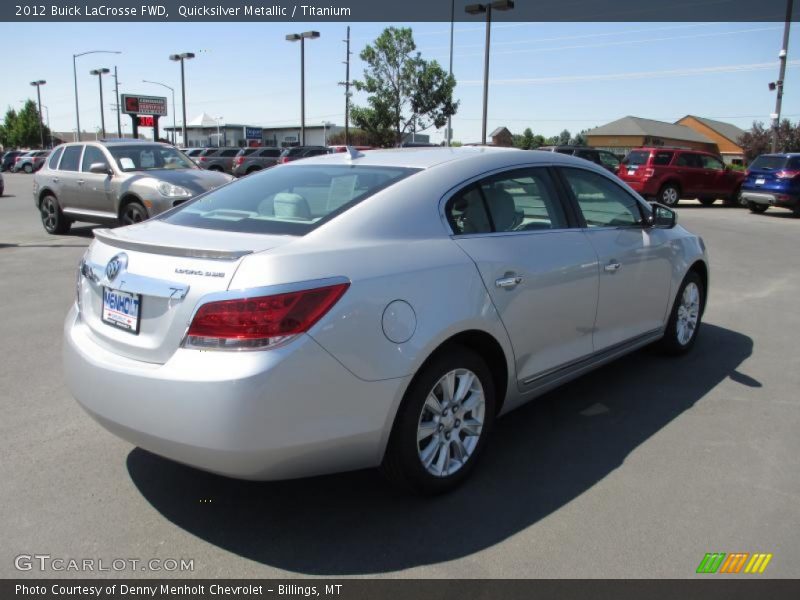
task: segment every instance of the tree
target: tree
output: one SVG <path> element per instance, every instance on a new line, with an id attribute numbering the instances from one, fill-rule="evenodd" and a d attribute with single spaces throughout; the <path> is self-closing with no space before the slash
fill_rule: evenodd
<path id="1" fill-rule="evenodd" d="M 37 147 L 41 145 L 41 139 L 39 127 L 39 117 L 36 104 L 33 100 L 28 100 L 22 110 L 18 113 L 12 109 L 8 109 L 4 122 L 0 129 L 0 142 L 5 147 Z M 43 126 L 45 140 L 49 139 L 50 135 L 48 128 Z"/>
<path id="2" fill-rule="evenodd" d="M 586 146 L 587 144 L 585 134 L 586 130 L 582 130 L 580 133 L 576 134 L 576 136 L 570 140 L 570 145 L 577 146 Z"/>
<path id="3" fill-rule="evenodd" d="M 350 128 L 350 144 L 356 146 L 381 146 L 381 140 L 369 132 L 362 129 L 354 128 Z M 344 145 L 346 142 L 346 138 L 344 130 L 328 135 L 328 141 L 329 145 Z"/>
<path id="4" fill-rule="evenodd" d="M 411 29 L 390 27 L 360 53 L 360 58 L 367 64 L 362 81 L 353 81 L 355 89 L 368 93 L 367 107 L 353 106 L 351 110 L 352 121 L 358 127 L 370 133 L 382 146 L 400 145 L 404 135 L 412 131 L 421 132 L 434 125 L 437 129 L 446 125 L 448 116 L 455 115 L 459 103 L 452 98 L 455 85 L 454 77 L 447 74 L 437 62 L 424 60 L 416 49 Z"/>
<path id="5" fill-rule="evenodd" d="M 739 143 L 744 151 L 745 164 L 749 164 L 759 155 L 771 152 L 773 130 L 764 126 L 763 122 L 754 122 L 752 128 L 741 136 Z M 778 128 L 777 151 L 786 152 L 795 152 L 800 151 L 800 122 L 793 124 L 787 119 L 783 119 Z"/>
<path id="6" fill-rule="evenodd" d="M 571 134 L 568 129 L 564 129 L 559 135 L 557 139 L 557 145 L 569 145 L 571 138 Z"/>

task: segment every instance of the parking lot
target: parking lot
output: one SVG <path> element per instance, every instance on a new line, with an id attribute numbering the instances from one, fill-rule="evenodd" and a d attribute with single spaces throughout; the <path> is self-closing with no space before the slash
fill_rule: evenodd
<path id="1" fill-rule="evenodd" d="M 49 236 L 43 230 L 31 198 L 31 175 L 5 174 L 6 193 L 0 200 L 0 351 L 0 482 L 0 499 L 7 515 L 0 529 L 0 577 L 81 577 L 87 573 L 18 571 L 13 561 L 18 554 L 43 554 L 68 559 L 193 559 L 193 572 L 111 571 L 103 576 L 283 577 L 310 576 L 690 578 L 706 552 L 768 552 L 774 555 L 763 577 L 794 577 L 800 560 L 800 413 L 798 339 L 800 332 L 800 219 L 777 209 L 758 216 L 743 209 L 684 202 L 678 208 L 680 223 L 704 237 L 711 259 L 711 292 L 700 339 L 690 355 L 670 360 L 645 349 L 581 378 L 498 421 L 487 454 L 474 477 L 453 494 L 432 499 L 410 498 L 396 492 L 373 470 L 276 484 L 229 480 L 184 467 L 135 448 L 103 430 L 82 411 L 64 388 L 60 354 L 63 319 L 74 296 L 75 266 L 90 241 L 92 227 L 77 225 L 68 236 Z"/>

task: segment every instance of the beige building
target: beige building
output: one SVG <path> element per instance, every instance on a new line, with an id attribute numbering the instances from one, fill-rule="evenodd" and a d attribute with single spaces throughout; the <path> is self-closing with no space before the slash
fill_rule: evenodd
<path id="1" fill-rule="evenodd" d="M 676 124 L 688 127 L 715 142 L 724 161 L 729 164 L 743 164 L 744 156 L 744 150 L 738 143 L 745 131 L 734 125 L 727 123 L 690 115 L 689 114 L 676 122 Z"/>
<path id="2" fill-rule="evenodd" d="M 708 136 L 695 130 L 689 126 L 630 116 L 625 117 L 588 131 L 585 135 L 588 145 L 610 151 L 616 154 L 625 154 L 633 148 L 645 146 L 657 146 L 686 148 L 719 153 L 718 144 Z"/>

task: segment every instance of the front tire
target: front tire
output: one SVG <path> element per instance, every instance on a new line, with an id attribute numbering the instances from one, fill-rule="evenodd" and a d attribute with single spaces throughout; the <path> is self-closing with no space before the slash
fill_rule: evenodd
<path id="1" fill-rule="evenodd" d="M 659 192 L 658 197 L 659 202 L 669 207 L 676 207 L 680 199 L 680 189 L 676 184 L 670 183 L 663 186 Z"/>
<path id="2" fill-rule="evenodd" d="M 690 350 L 695 343 L 701 323 L 702 313 L 706 291 L 701 278 L 695 271 L 690 271 L 685 277 L 677 294 L 664 336 L 659 343 L 660 349 L 666 353 L 674 355 L 684 354 Z"/>
<path id="3" fill-rule="evenodd" d="M 71 226 L 71 222 L 62 212 L 55 196 L 48 194 L 42 200 L 40 206 L 40 213 L 43 226 L 47 233 L 54 235 L 60 235 L 68 233 Z"/>
<path id="4" fill-rule="evenodd" d="M 753 202 L 748 202 L 748 209 L 753 213 L 758 214 L 762 214 L 768 210 L 769 206 L 765 204 L 761 204 Z"/>
<path id="5" fill-rule="evenodd" d="M 120 226 L 126 226 L 141 222 L 148 219 L 148 215 L 144 206 L 138 202 L 133 201 L 126 204 L 123 208 L 120 214 L 119 221 Z"/>
<path id="6" fill-rule="evenodd" d="M 495 411 L 495 389 L 491 374 L 484 360 L 474 352 L 461 346 L 454 346 L 434 357 L 417 375 L 406 393 L 398 413 L 381 468 L 390 481 L 404 489 L 423 494 L 437 494 L 446 492 L 458 486 L 472 471 L 482 451 L 494 421 Z"/>

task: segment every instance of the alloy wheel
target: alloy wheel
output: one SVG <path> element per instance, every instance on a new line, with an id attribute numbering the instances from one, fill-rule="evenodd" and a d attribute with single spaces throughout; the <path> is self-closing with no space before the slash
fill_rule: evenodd
<path id="1" fill-rule="evenodd" d="M 696 330 L 699 319 L 700 303 L 700 293 L 698 285 L 693 282 L 689 282 L 684 289 L 678 309 L 676 328 L 676 333 L 678 341 L 682 346 L 686 346 L 691 340 Z"/>
<path id="2" fill-rule="evenodd" d="M 41 216 L 44 227 L 49 232 L 55 231 L 58 223 L 58 208 L 56 205 L 55 199 L 51 196 L 47 196 L 42 200 L 41 211 Z"/>
<path id="3" fill-rule="evenodd" d="M 419 418 L 417 429 L 417 448 L 419 458 L 427 472 L 437 477 L 444 477 L 454 474 L 464 466 L 477 448 L 483 430 L 485 415 L 485 400 L 483 387 L 477 375 L 468 369 L 455 369 L 442 376 L 429 392 Z"/>

